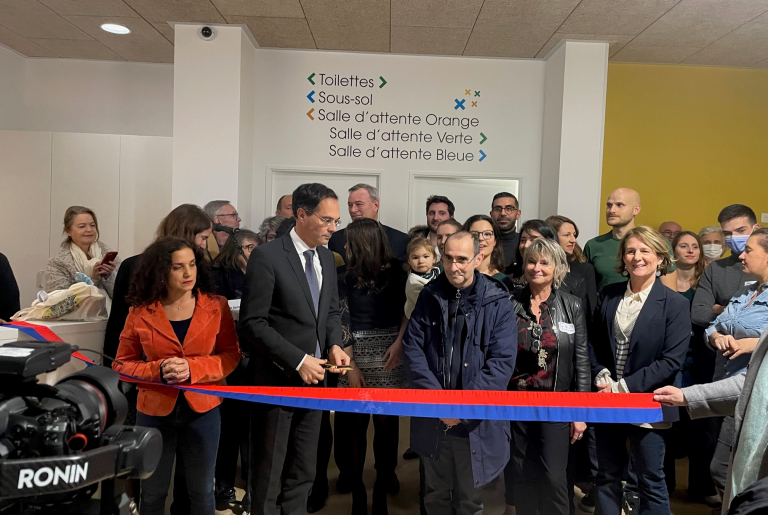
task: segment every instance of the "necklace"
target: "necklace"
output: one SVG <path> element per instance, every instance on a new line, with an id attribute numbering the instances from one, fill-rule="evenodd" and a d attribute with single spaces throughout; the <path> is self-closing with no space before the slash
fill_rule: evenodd
<path id="1" fill-rule="evenodd" d="M 181 310 L 184 306 L 185 308 L 185 306 L 187 302 L 183 302 L 185 303 L 180 305 L 175 308 L 177 310 Z M 194 297 L 191 298 L 194 299 Z M 169 307 L 171 307 L 170 305 Z"/>

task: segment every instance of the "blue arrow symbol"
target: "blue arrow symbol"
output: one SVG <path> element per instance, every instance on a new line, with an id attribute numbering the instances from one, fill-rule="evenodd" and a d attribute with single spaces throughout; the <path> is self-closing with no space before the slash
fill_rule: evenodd
<path id="1" fill-rule="evenodd" d="M 315 92 L 313 89 L 307 96 L 310 102 L 314 103 L 316 101 L 312 98 L 315 93 Z"/>
<path id="2" fill-rule="evenodd" d="M 479 153 L 480 153 L 482 157 L 479 160 L 479 162 L 481 162 L 487 157 L 486 153 L 482 150 L 480 150 Z"/>

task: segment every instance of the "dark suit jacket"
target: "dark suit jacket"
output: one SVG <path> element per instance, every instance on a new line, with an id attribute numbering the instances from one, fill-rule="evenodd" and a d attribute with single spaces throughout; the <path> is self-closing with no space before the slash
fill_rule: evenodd
<path id="1" fill-rule="evenodd" d="M 691 333 L 691 324 L 688 301 L 680 294 L 666 287 L 657 278 L 640 312 L 631 336 L 629 353 L 624 370 L 624 380 L 631 393 L 649 393 L 660 387 L 672 385 L 684 361 Z M 598 302 L 590 344 L 590 355 L 593 379 L 604 367 L 610 371 L 612 378 L 616 381 L 615 355 L 617 346 L 613 327 L 617 309 L 626 289 L 626 281 L 609 285 L 603 288 Z M 674 421 L 679 409 L 665 410 L 665 420 Z"/>
<path id="2" fill-rule="evenodd" d="M 240 309 L 240 323 L 241 333 L 247 340 L 240 343 L 245 348 L 250 348 L 249 376 L 252 385 L 277 386 L 298 386 L 303 384 L 296 370 L 305 354 L 314 355 L 317 341 L 325 357 L 332 345 L 342 345 L 342 332 L 335 261 L 332 252 L 322 246 L 316 248 L 323 272 L 322 287 L 319 302 L 319 315 L 316 316 L 310 291 L 303 265 L 288 232 L 283 236 L 254 249 L 249 259 L 246 276 L 246 282 Z"/>
<path id="3" fill-rule="evenodd" d="M 585 308 L 585 312 L 589 321 L 597 305 L 597 285 L 594 267 L 591 263 L 587 262 L 582 263 L 575 260 L 569 262 L 571 274 L 581 277 L 584 281 L 586 289 L 588 304 Z"/>
<path id="4" fill-rule="evenodd" d="M 10 317 L 20 310 L 20 295 L 18 286 L 10 264 L 5 255 L 0 252 L 0 318 L 6 321 L 10 321 Z"/>
<path id="5" fill-rule="evenodd" d="M 381 224 L 386 234 L 394 257 L 404 263 L 407 263 L 407 247 L 410 241 L 408 235 L 396 229 Z M 344 247 L 346 243 L 346 238 L 345 229 L 341 229 L 333 234 L 329 242 L 328 247 L 330 250 L 339 254 L 343 257 L 346 264 L 347 260 L 346 251 Z"/>
<path id="6" fill-rule="evenodd" d="M 126 320 L 129 314 L 129 306 L 125 299 L 129 290 L 131 278 L 138 259 L 141 255 L 136 255 L 123 260 L 117 274 L 113 290 L 111 311 L 110 311 L 105 334 L 103 349 L 104 355 L 111 357 L 116 356 L 120 340 L 120 336 L 125 326 Z M 111 362 L 105 362 L 107 366 Z"/>

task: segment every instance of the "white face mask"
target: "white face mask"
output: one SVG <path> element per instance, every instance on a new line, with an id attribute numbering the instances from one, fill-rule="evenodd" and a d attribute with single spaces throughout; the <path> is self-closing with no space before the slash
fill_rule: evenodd
<path id="1" fill-rule="evenodd" d="M 703 244 L 703 251 L 706 258 L 711 259 L 717 259 L 721 257 L 724 251 L 723 245 L 717 244 Z"/>

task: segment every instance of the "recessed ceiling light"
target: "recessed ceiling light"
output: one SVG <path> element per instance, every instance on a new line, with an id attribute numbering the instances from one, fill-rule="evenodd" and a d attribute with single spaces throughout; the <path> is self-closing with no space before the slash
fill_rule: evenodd
<path id="1" fill-rule="evenodd" d="M 100 25 L 101 29 L 107 32 L 115 34 L 124 35 L 132 33 L 130 29 L 122 25 L 107 23 Z"/>

